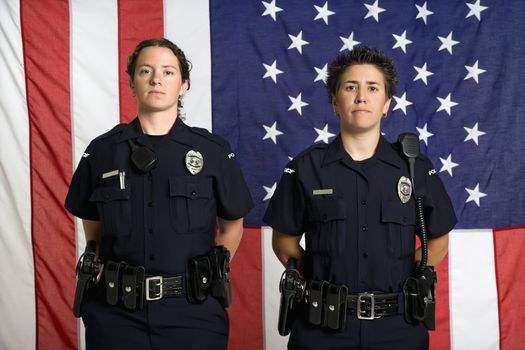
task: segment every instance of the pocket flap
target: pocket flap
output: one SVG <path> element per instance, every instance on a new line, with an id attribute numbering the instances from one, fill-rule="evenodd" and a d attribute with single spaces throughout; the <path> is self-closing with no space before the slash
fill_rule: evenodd
<path id="1" fill-rule="evenodd" d="M 336 220 L 344 220 L 346 217 L 345 204 L 344 200 L 340 198 L 334 198 L 330 197 L 326 198 L 314 198 L 312 202 L 313 204 L 311 220 L 316 221 L 326 222 Z"/>
<path id="2" fill-rule="evenodd" d="M 415 209 L 413 205 L 405 204 L 398 202 L 390 201 L 386 201 L 381 203 L 381 218 L 382 222 L 387 223 L 396 223 L 402 225 L 415 225 Z"/>
<path id="3" fill-rule="evenodd" d="M 90 202 L 108 202 L 118 200 L 125 200 L 129 199 L 130 195 L 128 188 L 124 189 L 120 189 L 119 187 L 107 187 L 103 186 L 95 189 L 95 190 L 92 194 L 89 199 Z"/>
<path id="4" fill-rule="evenodd" d="M 205 198 L 212 198 L 213 191 L 212 186 L 212 178 L 200 178 L 185 176 L 173 176 L 169 177 L 170 197 L 182 196 L 190 199 Z"/>

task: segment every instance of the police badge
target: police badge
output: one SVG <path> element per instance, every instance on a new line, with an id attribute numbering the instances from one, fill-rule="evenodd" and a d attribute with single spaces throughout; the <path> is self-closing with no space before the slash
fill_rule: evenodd
<path id="1" fill-rule="evenodd" d="M 411 196 L 412 192 L 412 184 L 410 179 L 406 177 L 402 176 L 399 180 L 397 186 L 398 195 L 402 203 L 407 203 L 409 200 Z"/>
<path id="2" fill-rule="evenodd" d="M 191 150 L 189 151 L 188 151 L 185 157 L 185 164 L 188 171 L 193 175 L 195 175 L 201 171 L 203 167 L 203 157 L 201 153 L 197 151 Z"/>

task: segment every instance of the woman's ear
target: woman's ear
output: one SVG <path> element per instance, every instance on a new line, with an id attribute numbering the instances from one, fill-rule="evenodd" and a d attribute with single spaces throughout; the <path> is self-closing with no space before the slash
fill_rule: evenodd
<path id="1" fill-rule="evenodd" d="M 388 112 L 390 104 L 392 99 L 390 97 L 385 103 L 383 109 L 383 115 L 386 115 Z"/>
<path id="2" fill-rule="evenodd" d="M 183 84 L 182 83 L 180 91 L 179 96 L 183 96 L 186 92 L 188 90 L 188 86 L 189 86 L 188 80 L 185 80 Z"/>
<path id="3" fill-rule="evenodd" d="M 136 95 L 135 91 L 135 87 L 134 86 L 133 81 L 130 80 L 129 83 L 132 95 L 134 96 Z"/>
<path id="4" fill-rule="evenodd" d="M 333 94 L 332 97 L 331 102 L 334 113 L 338 114 L 337 113 L 337 101 L 335 96 Z"/>

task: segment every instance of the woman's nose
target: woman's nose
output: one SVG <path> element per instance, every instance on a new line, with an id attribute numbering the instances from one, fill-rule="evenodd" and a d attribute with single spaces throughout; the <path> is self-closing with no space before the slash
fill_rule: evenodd
<path id="1" fill-rule="evenodd" d="M 151 78 L 150 83 L 152 85 L 157 85 L 161 83 L 161 78 L 159 74 L 158 73 L 154 73 Z"/>
<path id="2" fill-rule="evenodd" d="M 356 103 L 366 103 L 366 98 L 364 93 L 360 90 L 357 93 L 355 100 Z"/>

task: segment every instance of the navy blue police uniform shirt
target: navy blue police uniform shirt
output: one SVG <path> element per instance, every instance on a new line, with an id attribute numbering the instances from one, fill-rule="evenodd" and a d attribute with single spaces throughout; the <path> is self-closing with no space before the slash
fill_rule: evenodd
<path id="1" fill-rule="evenodd" d="M 129 264 L 144 266 L 147 274 L 161 274 L 168 275 L 184 273 L 187 261 L 191 257 L 207 253 L 214 244 L 216 217 L 232 220 L 244 217 L 253 206 L 252 199 L 234 154 L 225 140 L 202 129 L 187 126 L 179 117 L 165 137 L 153 138 L 143 133 L 138 118 L 129 124 L 121 124 L 92 141 L 86 150 L 73 176 L 65 204 L 66 209 L 79 218 L 102 221 L 102 237 L 100 251 L 101 260 L 125 261 Z M 144 174 L 137 171 L 130 162 L 131 150 L 127 140 L 132 140 L 153 150 L 158 159 L 157 165 L 148 173 Z M 193 176 L 186 167 L 185 157 L 190 150 L 200 152 L 203 159 L 203 169 Z"/>
<path id="2" fill-rule="evenodd" d="M 308 279 L 326 280 L 332 283 L 346 285 L 351 293 L 369 291 L 400 292 L 404 281 L 413 272 L 414 264 L 416 221 L 415 202 L 412 196 L 407 203 L 402 203 L 398 193 L 398 181 L 402 176 L 410 178 L 407 162 L 401 155 L 396 144 L 391 144 L 381 136 L 374 156 L 365 162 L 355 162 L 345 150 L 340 135 L 329 144 L 316 144 L 294 158 L 285 169 L 264 216 L 264 221 L 274 229 L 288 235 L 305 235 L 304 277 Z M 435 238 L 448 233 L 454 226 L 457 220 L 450 200 L 441 181 L 427 158 L 421 154 L 415 161 L 415 192 L 424 196 L 424 210 L 429 238 Z"/>

